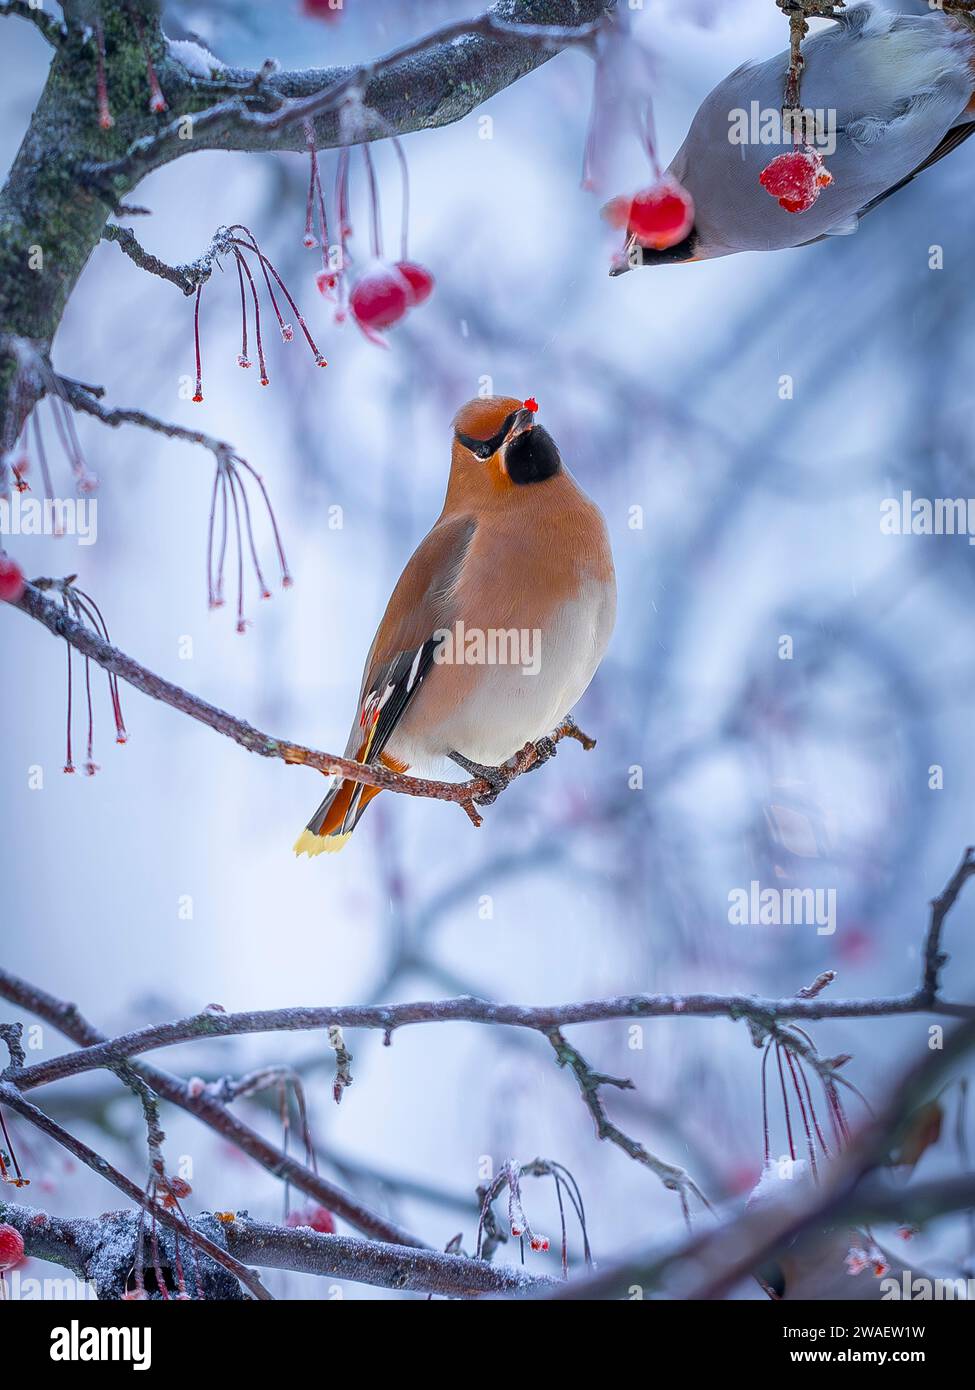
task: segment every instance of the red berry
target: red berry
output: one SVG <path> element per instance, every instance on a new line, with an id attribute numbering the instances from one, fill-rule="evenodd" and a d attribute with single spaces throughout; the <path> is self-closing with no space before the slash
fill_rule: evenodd
<path id="1" fill-rule="evenodd" d="M 431 273 L 417 263 L 406 261 L 395 262 L 394 268 L 408 281 L 411 293 L 410 304 L 414 307 L 424 302 L 431 294 L 434 288 L 434 279 Z"/>
<path id="2" fill-rule="evenodd" d="M 776 157 L 764 168 L 759 177 L 759 181 L 769 194 L 777 199 L 781 207 L 792 214 L 806 211 L 814 205 L 824 187 L 832 183 L 832 175 L 825 167 L 821 153 L 807 146 Z"/>
<path id="3" fill-rule="evenodd" d="M 290 1227 L 309 1227 L 317 1232 L 331 1234 L 335 1233 L 335 1223 L 333 1214 L 326 1208 L 320 1205 L 310 1206 L 306 1211 L 290 1213 L 285 1224 Z"/>
<path id="4" fill-rule="evenodd" d="M 537 401 L 534 397 L 528 397 L 523 403 L 524 407 L 533 413 L 538 411 L 539 407 Z"/>
<path id="5" fill-rule="evenodd" d="M 24 1244 L 23 1239 L 19 1231 L 9 1224 L 0 1224 L 0 1273 L 15 1268 L 24 1257 Z"/>
<path id="6" fill-rule="evenodd" d="M 343 7 L 343 0 L 302 0 L 302 11 L 306 16 L 321 19 L 327 22 L 334 22 L 341 18 Z"/>
<path id="7" fill-rule="evenodd" d="M 389 327 L 403 317 L 412 302 L 410 283 L 392 266 L 376 263 L 361 276 L 352 290 L 350 297 L 350 306 L 355 319 L 364 329 L 375 330 Z"/>
<path id="8" fill-rule="evenodd" d="M 0 601 L 17 602 L 24 592 L 25 582 L 24 577 L 19 565 L 7 556 L 0 554 Z"/>
<path id="9" fill-rule="evenodd" d="M 694 202 L 689 192 L 673 177 L 666 175 L 655 184 L 630 197 L 620 196 L 613 199 L 604 207 L 603 214 L 612 225 L 622 227 L 641 245 L 662 251 L 681 242 L 691 230 L 694 220 Z"/>

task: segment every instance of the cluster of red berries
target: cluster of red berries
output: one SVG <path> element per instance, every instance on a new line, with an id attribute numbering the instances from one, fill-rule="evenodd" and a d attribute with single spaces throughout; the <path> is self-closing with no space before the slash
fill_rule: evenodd
<path id="1" fill-rule="evenodd" d="M 529 1235 L 530 1247 L 534 1252 L 547 1252 L 550 1247 L 550 1242 L 548 1237 L 543 1236 L 527 1232 L 524 1228 L 512 1223 L 511 1230 L 512 1237 L 519 1238 L 527 1234 Z"/>
<path id="2" fill-rule="evenodd" d="M 390 140 L 400 166 L 402 182 L 402 205 L 399 259 L 392 263 L 384 257 L 379 187 L 374 162 L 368 144 L 360 146 L 369 196 L 371 261 L 349 277 L 354 261 L 349 245 L 353 231 L 350 214 L 351 149 L 344 147 L 339 154 L 335 176 L 334 203 L 337 243 L 330 243 L 329 224 L 313 127 L 310 122 L 305 125 L 310 167 L 303 245 L 308 249 L 321 248 L 322 267 L 315 279 L 319 292 L 336 303 L 335 320 L 342 323 L 349 311 L 366 338 L 380 346 L 387 346 L 382 332 L 400 322 L 409 311 L 428 300 L 434 288 L 434 278 L 428 270 L 409 257 L 409 179 L 406 158 L 400 142 L 395 136 Z"/>
<path id="3" fill-rule="evenodd" d="M 402 319 L 409 310 L 425 302 L 433 291 L 434 281 L 430 272 L 415 262 L 401 261 L 391 264 L 377 261 L 360 275 L 351 291 L 349 305 L 356 322 L 365 330 L 380 330 L 390 327 Z"/>
<path id="4" fill-rule="evenodd" d="M 782 208 L 791 213 L 800 213 L 809 210 L 817 200 L 824 188 L 833 183 L 832 174 L 826 169 L 821 153 L 808 146 L 775 157 L 764 169 L 759 176 L 759 182 L 771 196 L 776 198 Z"/>
<path id="5" fill-rule="evenodd" d="M 320 1205 L 313 1205 L 302 1211 L 291 1212 L 287 1217 L 285 1224 L 290 1228 L 308 1227 L 319 1233 L 334 1234 L 336 1229 L 334 1217 L 331 1211 Z"/>

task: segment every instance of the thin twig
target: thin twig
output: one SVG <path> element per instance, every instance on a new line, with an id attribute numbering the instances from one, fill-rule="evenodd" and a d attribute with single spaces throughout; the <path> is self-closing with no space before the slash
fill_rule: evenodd
<path id="1" fill-rule="evenodd" d="M 941 970 L 950 958 L 941 951 L 941 940 L 945 920 L 955 903 L 966 882 L 975 874 L 975 847 L 968 847 L 958 868 L 941 895 L 932 901 L 930 923 L 925 943 L 922 988 L 925 998 L 932 1000 L 937 998 Z"/>
<path id="2" fill-rule="evenodd" d="M 620 1129 L 608 1119 L 600 1095 L 600 1090 L 607 1086 L 628 1090 L 635 1089 L 632 1081 L 611 1076 L 594 1071 L 577 1050 L 569 1044 L 559 1029 L 551 1029 L 547 1035 L 556 1055 L 559 1066 L 569 1068 L 575 1077 L 584 1103 L 594 1122 L 599 1140 L 607 1139 L 620 1148 L 631 1158 L 649 1168 L 667 1189 L 678 1192 L 686 1214 L 688 1196 L 693 1195 L 706 1206 L 710 1205 L 697 1185 L 683 1169 L 660 1159 L 639 1142 Z"/>
<path id="3" fill-rule="evenodd" d="M 0 0 L 0 17 L 13 16 L 27 20 L 33 24 L 52 47 L 58 48 L 67 36 L 65 24 L 46 12 L 42 5 L 28 3 L 28 0 Z"/>
<path id="4" fill-rule="evenodd" d="M 227 238 L 229 234 L 222 228 L 215 235 L 207 252 L 193 262 L 171 266 L 145 249 L 131 230 L 109 222 L 102 230 L 102 239 L 115 242 L 126 255 L 140 268 L 177 286 L 187 296 L 193 295 L 202 283 L 210 278 L 214 264 L 220 254 L 228 252 Z"/>

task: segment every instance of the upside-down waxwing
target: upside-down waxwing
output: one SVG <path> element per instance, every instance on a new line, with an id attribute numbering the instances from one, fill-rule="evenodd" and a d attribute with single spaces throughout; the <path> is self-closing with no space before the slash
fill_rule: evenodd
<path id="1" fill-rule="evenodd" d="M 919 15 L 900 15 L 872 3 L 858 3 L 836 13 L 835 22 L 804 41 L 799 108 L 806 113 L 822 113 L 822 140 L 815 147 L 825 158 L 820 183 L 806 209 L 792 212 L 759 183 L 764 170 L 779 150 L 793 151 L 793 134 L 787 129 L 778 148 L 750 134 L 742 141 L 743 119 L 763 121 L 782 109 L 790 53 L 742 65 L 709 93 L 694 117 L 688 134 L 667 172 L 693 197 L 694 222 L 684 240 L 663 250 L 638 245 L 632 237 L 612 274 L 634 266 L 705 260 L 741 251 L 782 249 L 856 231 L 860 217 L 954 149 L 975 130 L 975 21 L 934 11 Z"/>
<path id="2" fill-rule="evenodd" d="M 491 396 L 470 401 L 455 416 L 451 465 L 443 511 L 399 578 L 368 654 L 346 757 L 424 776 L 439 776 L 451 760 L 471 774 L 489 777 L 529 742 L 539 742 L 557 728 L 587 688 L 606 649 L 614 623 L 616 600 L 614 567 L 604 518 L 567 472 L 553 438 L 535 421 L 536 401 Z M 310 856 L 341 849 L 378 789 L 337 778 L 293 848 Z"/>

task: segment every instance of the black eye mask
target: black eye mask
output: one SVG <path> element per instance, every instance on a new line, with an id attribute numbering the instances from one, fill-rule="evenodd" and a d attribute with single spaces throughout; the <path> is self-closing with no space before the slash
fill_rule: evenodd
<path id="1" fill-rule="evenodd" d="M 455 436 L 461 444 L 468 449 L 478 458 L 484 460 L 489 458 L 501 448 L 514 424 L 518 412 L 512 412 L 505 420 L 500 428 L 494 436 L 487 440 L 480 440 L 458 431 Z"/>
<path id="2" fill-rule="evenodd" d="M 555 442 L 543 427 L 535 425 L 516 436 L 508 446 L 505 455 L 505 465 L 508 476 L 512 482 L 519 485 L 540 482 L 557 475 L 561 468 L 561 458 Z"/>

